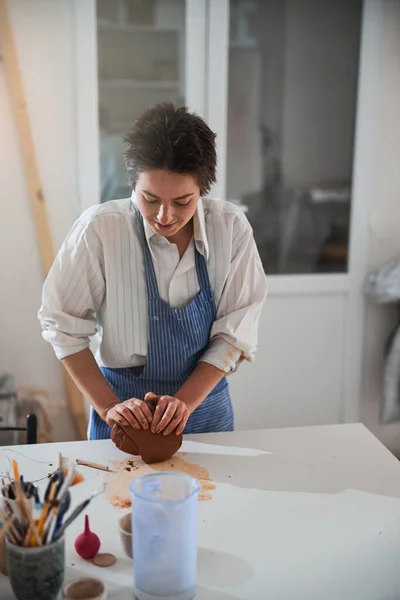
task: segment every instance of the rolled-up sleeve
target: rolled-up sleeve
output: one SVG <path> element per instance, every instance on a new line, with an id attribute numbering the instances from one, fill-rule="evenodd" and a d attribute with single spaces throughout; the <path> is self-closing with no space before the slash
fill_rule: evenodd
<path id="1" fill-rule="evenodd" d="M 78 219 L 60 249 L 44 284 L 42 294 L 42 305 L 38 314 L 42 329 L 43 338 L 52 345 L 58 359 L 62 359 L 90 346 L 90 337 L 97 333 L 97 323 L 96 314 L 103 300 L 105 291 L 105 285 L 102 249 L 100 239 L 97 234 L 95 222 L 83 223 Z"/>
<path id="2" fill-rule="evenodd" d="M 240 234 L 236 237 L 232 249 L 232 257 L 230 269 L 217 310 L 216 319 L 211 329 L 210 342 L 200 361 L 212 364 L 223 371 L 228 373 L 236 370 L 242 360 L 253 361 L 255 356 L 258 340 L 258 329 L 261 312 L 267 293 L 267 281 L 255 242 L 252 230 L 246 219 L 245 224 L 241 222 Z"/>

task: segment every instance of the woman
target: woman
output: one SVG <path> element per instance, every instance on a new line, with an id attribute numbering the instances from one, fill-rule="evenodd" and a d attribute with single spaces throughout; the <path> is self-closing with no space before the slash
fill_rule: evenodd
<path id="1" fill-rule="evenodd" d="M 185 109 L 165 103 L 146 111 L 136 122 L 126 138 L 126 164 L 133 192 L 131 199 L 112 201 L 90 208 L 76 222 L 61 248 L 44 285 L 40 318 L 44 338 L 49 342 L 79 388 L 92 405 L 88 439 L 110 438 L 110 429 L 115 423 L 165 434 L 195 433 L 233 430 L 234 418 L 226 375 L 236 370 L 241 360 L 252 360 L 256 349 L 259 317 L 266 293 L 266 280 L 250 226 L 242 211 L 230 203 L 204 199 L 215 181 L 216 167 L 215 135 L 201 118 Z M 90 338 L 98 332 L 101 341 L 96 361 L 90 349 Z"/>

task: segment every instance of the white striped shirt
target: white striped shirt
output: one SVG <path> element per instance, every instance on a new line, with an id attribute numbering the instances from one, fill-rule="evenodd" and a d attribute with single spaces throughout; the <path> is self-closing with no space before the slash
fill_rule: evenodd
<path id="1" fill-rule="evenodd" d="M 96 357 L 99 364 L 112 368 L 138 366 L 146 362 L 148 343 L 148 312 L 143 249 L 137 215 L 130 199 L 112 201 L 90 208 L 75 223 L 62 246 L 43 286 L 42 305 L 39 314 L 44 339 L 51 343 L 59 360 L 89 347 L 91 336 L 97 335 L 100 342 Z M 216 319 L 212 327 L 209 345 L 201 359 L 228 373 L 234 370 L 242 359 L 253 360 L 257 345 L 257 335 L 260 313 L 266 294 L 266 279 L 253 236 L 251 227 L 242 211 L 231 203 L 202 198 L 199 202 L 194 218 L 194 236 L 180 261 L 176 245 L 157 235 L 145 224 L 145 232 L 153 260 L 160 296 L 174 308 L 185 306 L 199 291 L 193 244 L 207 259 L 210 281 L 217 309 Z"/>

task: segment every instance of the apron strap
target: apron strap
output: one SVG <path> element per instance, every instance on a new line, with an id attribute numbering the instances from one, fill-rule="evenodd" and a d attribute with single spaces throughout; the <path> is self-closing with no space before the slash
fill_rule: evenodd
<path id="1" fill-rule="evenodd" d="M 137 207 L 134 207 L 139 219 L 139 221 L 145 256 L 145 269 L 147 288 L 149 298 L 160 298 L 154 266 L 151 254 L 145 233 L 144 226 L 143 217 Z M 209 296 L 213 298 L 213 294 L 210 282 L 207 264 L 205 257 L 197 250 L 196 243 L 194 243 L 195 255 L 195 262 L 199 285 L 201 291 L 205 291 Z"/>
<path id="2" fill-rule="evenodd" d="M 209 295 L 209 296 L 213 298 L 213 294 L 210 282 L 208 269 L 206 259 L 203 254 L 198 251 L 195 242 L 195 257 L 196 269 L 198 277 L 200 289 L 206 291 Z"/>
<path id="3" fill-rule="evenodd" d="M 154 266 L 149 247 L 146 237 L 144 228 L 143 217 L 137 207 L 134 207 L 138 217 L 141 233 L 144 252 L 145 258 L 145 274 L 146 278 L 147 290 L 148 295 L 150 299 L 160 298 L 157 282 Z"/>

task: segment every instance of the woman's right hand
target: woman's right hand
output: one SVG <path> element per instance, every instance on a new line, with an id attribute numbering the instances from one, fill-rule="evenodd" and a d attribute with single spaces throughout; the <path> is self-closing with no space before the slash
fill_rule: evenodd
<path id="1" fill-rule="evenodd" d="M 151 411 L 146 403 L 136 398 L 132 398 L 123 402 L 118 402 L 106 410 L 104 419 L 111 428 L 115 424 L 121 425 L 125 427 L 131 427 L 137 430 L 142 429 L 147 431 L 152 420 L 152 415 Z"/>

